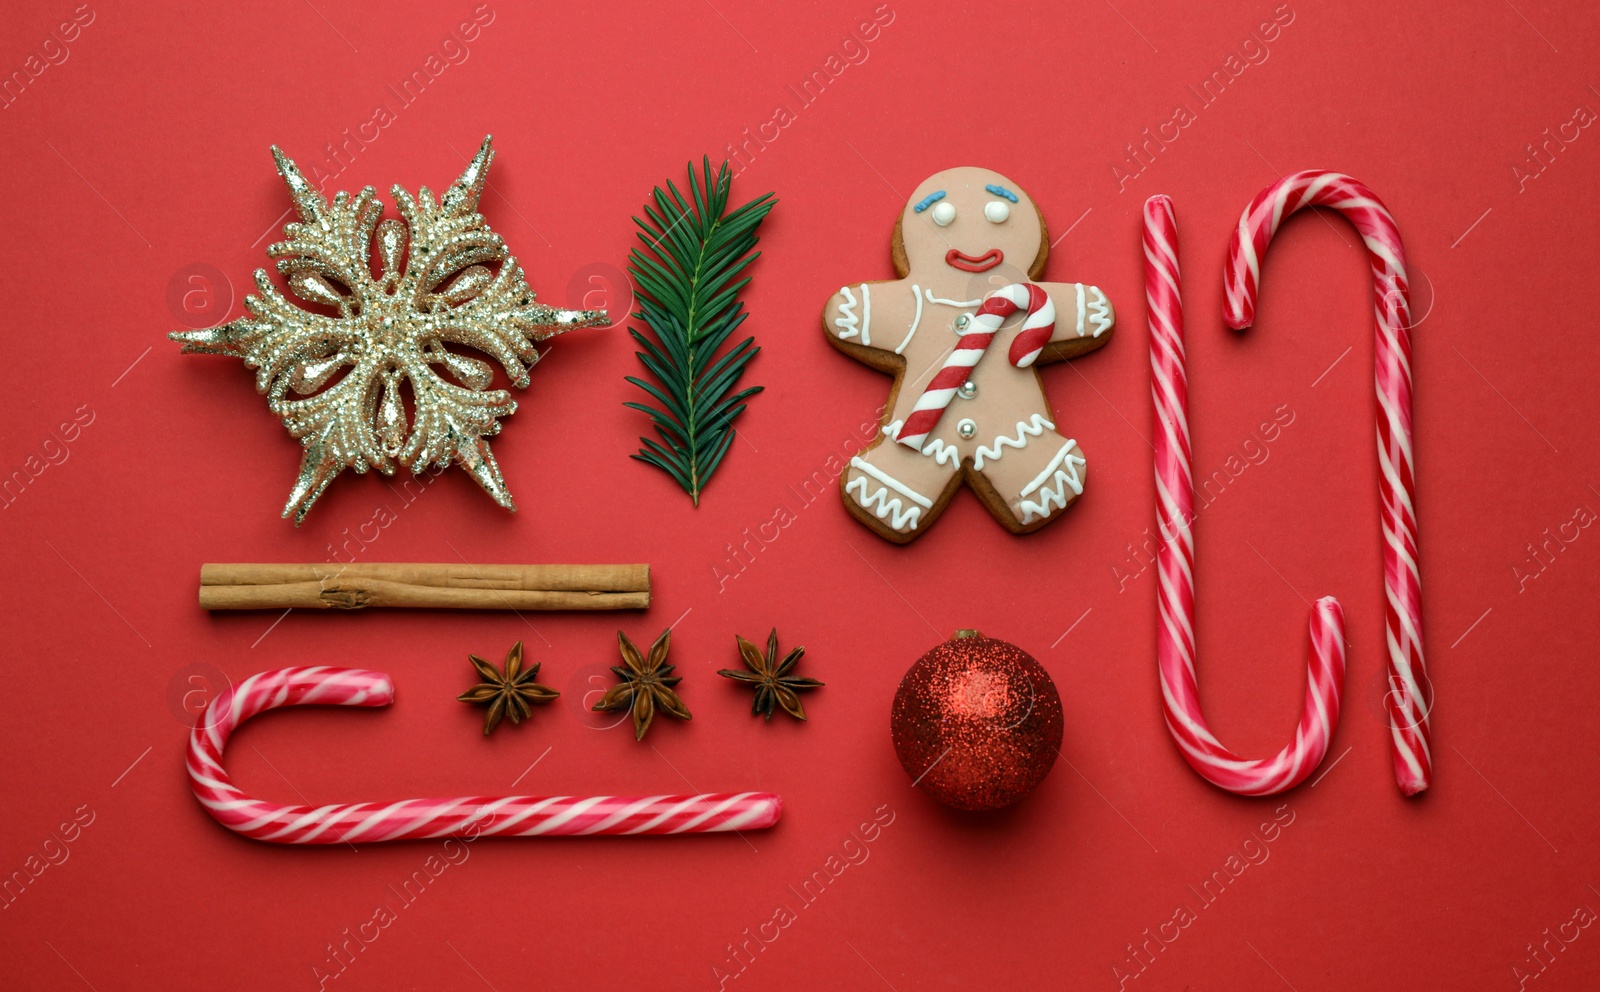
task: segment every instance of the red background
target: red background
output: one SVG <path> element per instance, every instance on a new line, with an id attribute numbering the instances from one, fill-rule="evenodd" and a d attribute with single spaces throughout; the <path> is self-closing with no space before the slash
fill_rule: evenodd
<path id="1" fill-rule="evenodd" d="M 790 91 L 874 11 L 870 0 L 813 3 L 487 4 L 488 26 L 403 110 L 385 88 L 424 65 L 473 4 L 92 4 L 93 22 L 0 115 L 3 473 L 45 468 L 5 506 L 7 664 L 0 669 L 0 872 L 20 871 L 76 809 L 93 820 L 0 916 L 0 972 L 8 988 L 313 988 L 341 931 L 364 923 L 437 848 L 431 843 L 287 850 L 230 836 L 193 802 L 182 771 L 184 689 L 296 663 L 350 664 L 392 672 L 400 702 L 387 712 L 295 711 L 260 719 L 235 737 L 228 764 L 242 787 L 264 797 L 321 802 L 510 790 L 550 793 L 773 789 L 787 800 L 778 828 L 740 837 L 483 842 L 439 877 L 325 986 L 345 989 L 714 988 L 733 944 L 787 906 L 794 915 L 728 988 L 1119 987 L 1154 989 L 1518 988 L 1532 941 L 1553 941 L 1536 988 L 1579 989 L 1600 983 L 1600 930 L 1562 924 L 1600 908 L 1593 648 L 1600 531 L 1569 524 L 1598 512 L 1592 301 L 1600 134 L 1579 127 L 1541 169 L 1524 147 L 1600 101 L 1593 69 L 1600 12 L 1576 2 L 1422 6 L 1290 0 L 1293 19 L 1210 106 L 1190 92 L 1274 14 L 1269 3 L 934 4 L 893 0 L 867 54 L 803 109 Z M 507 515 L 455 470 L 408 505 L 382 477 L 343 475 L 298 530 L 277 518 L 300 453 L 235 361 L 179 355 L 166 331 L 235 315 L 289 203 L 266 150 L 274 142 L 308 168 L 382 100 L 395 116 L 326 188 L 446 186 L 486 132 L 499 150 L 484 208 L 547 301 L 575 305 L 567 284 L 588 265 L 622 266 L 647 191 L 789 106 L 797 118 L 745 164 L 734 197 L 778 193 L 748 297 L 762 393 L 697 511 L 664 475 L 627 458 L 646 422 L 623 406 L 637 363 L 621 328 L 558 338 L 495 447 L 522 512 Z M 840 283 L 891 276 L 886 240 L 904 192 L 938 168 L 991 165 L 1029 189 L 1059 237 L 1046 277 L 1105 287 L 1121 318 L 1110 347 L 1045 374 L 1062 426 L 1089 454 L 1087 495 L 1060 522 L 1025 540 L 1006 535 L 968 493 L 912 548 L 891 547 L 848 518 L 834 493 L 807 505 L 793 491 L 855 445 L 889 381 L 827 347 L 818 309 Z M 1352 644 L 1345 711 L 1321 778 L 1277 799 L 1242 800 L 1205 785 L 1180 759 L 1161 724 L 1154 656 L 1154 576 L 1128 560 L 1153 518 L 1139 206 L 1156 191 L 1175 196 L 1187 279 L 1197 476 L 1218 469 L 1280 405 L 1295 419 L 1199 519 L 1200 661 L 1207 713 L 1222 739 L 1245 754 L 1281 747 L 1299 711 L 1308 598 L 1339 596 Z M 1368 276 L 1349 227 L 1296 218 L 1274 244 L 1255 331 L 1222 329 L 1220 275 L 1227 234 L 1247 199 L 1281 172 L 1337 168 L 1370 183 L 1397 214 L 1414 270 L 1420 511 L 1436 766 L 1432 792 L 1408 802 L 1394 788 L 1379 707 L 1384 687 Z M 910 662 L 961 626 L 1027 647 L 1058 681 L 1068 721 L 1062 760 L 1034 797 L 995 817 L 955 816 L 910 789 L 887 741 L 888 702 Z M 193 599 L 202 561 L 323 561 L 385 507 L 394 520 L 353 553 L 363 561 L 652 562 L 657 600 L 647 615 L 201 613 Z M 693 723 L 660 722 L 643 745 L 584 716 L 620 626 L 644 640 L 670 623 Z M 828 686 L 807 698 L 810 724 L 752 721 L 746 695 L 712 673 L 772 625 Z M 471 680 L 467 652 L 498 658 L 520 637 L 562 700 L 484 741 L 478 711 L 452 701 Z M 73 7 L 63 0 L 9 15 L 0 70 L 21 69 Z M 1292 820 L 1213 904 L 1192 893 L 1281 807 Z M 879 810 L 892 821 L 812 905 L 792 893 Z M 1197 119 L 1126 184 L 1111 169 L 1183 103 Z M 795 517 L 731 580 L 729 549 L 784 506 Z M 1142 964 L 1128 957 L 1183 905 L 1196 917 Z M 75 412 L 89 421 L 64 447 L 50 438 Z M 1542 567 L 1527 548 L 1568 525 Z M 184 282 L 199 262 L 227 281 Z"/>

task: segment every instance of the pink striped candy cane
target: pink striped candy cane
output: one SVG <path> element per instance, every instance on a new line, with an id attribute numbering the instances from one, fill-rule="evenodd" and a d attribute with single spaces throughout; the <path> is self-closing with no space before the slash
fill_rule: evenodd
<path id="1" fill-rule="evenodd" d="M 252 798 L 235 787 L 220 761 L 231 732 L 255 714 L 285 706 L 317 704 L 372 707 L 389 705 L 394 699 L 393 682 L 383 673 L 358 669 L 307 667 L 267 671 L 251 677 L 218 696 L 191 733 L 186 765 L 194 794 L 211 815 L 229 829 L 257 840 L 290 844 L 326 844 L 433 838 L 466 833 L 473 835 L 546 836 L 609 834 L 670 834 L 762 829 L 774 825 L 781 815 L 781 797 L 766 793 L 663 795 L 638 798 L 487 796 L 319 806 L 285 805 Z"/>
<path id="2" fill-rule="evenodd" d="M 1031 283 L 1013 283 L 998 289 L 986 298 L 942 366 L 921 395 L 896 435 L 896 441 L 918 450 L 952 401 L 958 388 L 965 383 L 1006 319 L 1020 310 L 1027 310 L 1027 316 L 1010 346 L 1008 358 L 1017 368 L 1028 368 L 1035 362 L 1054 333 L 1055 311 L 1053 303 L 1043 289 Z"/>
<path id="3" fill-rule="evenodd" d="M 1152 196 L 1144 207 L 1145 280 L 1151 342 L 1152 394 L 1156 417 L 1154 474 L 1157 488 L 1159 605 L 1158 658 L 1166 723 L 1187 762 L 1206 780 L 1228 791 L 1248 795 L 1267 795 L 1290 789 L 1305 779 L 1323 759 L 1339 715 L 1345 660 L 1341 606 L 1330 596 L 1319 600 L 1312 611 L 1306 696 L 1294 741 L 1270 759 L 1241 759 L 1222 745 L 1209 729 L 1199 702 L 1195 665 L 1193 502 L 1190 436 L 1187 421 L 1187 387 L 1176 229 L 1170 197 Z"/>
<path id="4" fill-rule="evenodd" d="M 1423 654 L 1417 520 L 1414 511 L 1414 466 L 1409 290 L 1403 245 L 1392 215 L 1369 187 L 1346 175 L 1314 169 L 1290 175 L 1260 192 L 1245 211 L 1231 240 L 1225 279 L 1227 322 L 1239 330 L 1253 323 L 1261 260 L 1268 243 L 1284 219 L 1305 206 L 1324 206 L 1341 212 L 1357 229 L 1365 244 L 1374 280 L 1375 348 L 1375 388 L 1378 411 L 1376 434 L 1379 463 L 1389 681 L 1391 690 L 1387 695 L 1394 773 L 1401 791 L 1409 797 L 1427 789 L 1431 782 L 1429 715 L 1432 693 L 1426 678 Z"/>

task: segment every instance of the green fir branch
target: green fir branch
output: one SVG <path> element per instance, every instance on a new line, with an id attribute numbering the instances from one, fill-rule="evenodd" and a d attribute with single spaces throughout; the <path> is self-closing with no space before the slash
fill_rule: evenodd
<path id="1" fill-rule="evenodd" d="M 732 174 L 726 161 L 713 177 L 708 155 L 699 174 L 688 165 L 688 201 L 669 179 L 665 192 L 658 186 L 644 209 L 647 221 L 634 217 L 643 246 L 631 250 L 628 270 L 638 290 L 639 311 L 632 316 L 646 324 L 651 334 L 628 328 L 641 350 L 635 354 L 655 382 L 632 376 L 625 377 L 655 401 L 623 404 L 648 415 L 660 439 L 641 438 L 642 448 L 632 457 L 666 471 L 692 498 L 694 505 L 733 441 L 732 423 L 746 408 L 746 400 L 764 388 L 756 385 L 734 391 L 748 364 L 760 351 L 751 336 L 717 354 L 747 317 L 738 295 L 751 278 L 741 274 L 756 259 L 757 229 L 777 201 L 770 192 L 727 213 Z"/>

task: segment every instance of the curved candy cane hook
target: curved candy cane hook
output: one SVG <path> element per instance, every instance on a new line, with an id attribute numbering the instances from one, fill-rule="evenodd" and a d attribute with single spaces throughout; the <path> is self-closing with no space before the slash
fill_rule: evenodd
<path id="1" fill-rule="evenodd" d="M 1364 241 L 1373 276 L 1375 328 L 1375 387 L 1378 411 L 1376 434 L 1379 460 L 1388 664 L 1391 691 L 1386 695 L 1395 779 L 1405 796 L 1424 792 L 1431 783 L 1429 716 L 1433 693 L 1426 680 L 1422 644 L 1420 577 L 1418 567 L 1418 527 L 1414 509 L 1413 427 L 1409 289 L 1403 246 L 1392 214 L 1368 187 L 1347 175 L 1312 169 L 1291 175 L 1261 191 L 1246 209 L 1231 240 L 1225 278 L 1227 323 L 1238 330 L 1253 323 L 1261 260 L 1268 244 L 1283 220 L 1306 205 L 1337 209 L 1355 226 Z"/>
<path id="2" fill-rule="evenodd" d="M 458 834 L 528 836 L 612 834 L 673 834 L 758 829 L 773 826 L 781 816 L 782 798 L 768 793 L 714 794 L 640 797 L 570 797 L 482 796 L 320 806 L 286 805 L 255 799 L 235 788 L 220 761 L 232 730 L 257 713 L 285 706 L 317 704 L 374 707 L 390 705 L 394 697 L 393 684 L 384 672 L 309 666 L 268 671 L 251 677 L 217 697 L 191 733 L 186 766 L 195 796 L 213 817 L 231 830 L 257 840 L 291 844 L 325 844 L 432 838 Z"/>
<path id="3" fill-rule="evenodd" d="M 1306 695 L 1295 740 L 1270 759 L 1245 759 L 1225 748 L 1209 729 L 1199 701 L 1195 671 L 1193 501 L 1190 436 L 1187 421 L 1187 387 L 1176 229 L 1170 197 L 1151 197 L 1144 206 L 1145 277 L 1151 341 L 1152 395 L 1156 416 L 1155 475 L 1158 498 L 1158 552 L 1159 600 L 1158 657 L 1166 725 L 1187 761 L 1204 779 L 1225 790 L 1246 795 L 1269 795 L 1286 790 L 1302 782 L 1323 759 L 1338 720 L 1345 663 L 1342 610 L 1336 599 L 1327 596 L 1315 603 L 1310 622 L 1310 654 Z"/>

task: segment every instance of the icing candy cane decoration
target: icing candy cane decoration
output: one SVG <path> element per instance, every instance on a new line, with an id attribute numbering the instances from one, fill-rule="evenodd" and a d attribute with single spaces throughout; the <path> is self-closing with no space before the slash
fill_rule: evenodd
<path id="1" fill-rule="evenodd" d="M 1388 661 L 1390 688 L 1387 698 L 1395 778 L 1404 795 L 1420 794 L 1432 783 L 1429 717 L 1431 686 L 1427 683 L 1423 658 L 1417 521 L 1414 510 L 1414 464 L 1409 290 L 1403 246 L 1393 216 L 1369 188 L 1345 174 L 1314 170 L 1293 174 L 1259 192 L 1245 211 L 1231 240 L 1225 278 L 1227 323 L 1238 330 L 1253 323 L 1261 260 L 1271 238 L 1285 218 L 1307 205 L 1337 209 L 1358 229 L 1366 248 L 1374 283 L 1375 345 L 1375 390 L 1379 414 L 1376 431 L 1379 464 Z"/>
<path id="2" fill-rule="evenodd" d="M 1156 430 L 1154 441 L 1157 496 L 1159 609 L 1158 658 L 1166 724 L 1186 760 L 1204 779 L 1225 790 L 1246 795 L 1265 795 L 1284 791 L 1303 781 L 1324 758 L 1339 715 L 1345 663 L 1342 608 L 1331 596 L 1317 601 L 1311 616 L 1307 687 L 1301 718 L 1293 742 L 1269 759 L 1242 759 L 1222 745 L 1208 727 L 1200 705 L 1195 668 L 1193 497 L 1190 436 L 1187 421 L 1187 385 L 1175 219 L 1168 196 L 1151 196 L 1144 206 L 1145 275 Z"/>
<path id="3" fill-rule="evenodd" d="M 393 685 L 387 675 L 369 670 L 310 667 L 274 670 L 255 675 L 215 698 L 191 734 L 186 765 L 194 794 L 211 815 L 229 829 L 256 840 L 290 844 L 330 844 L 442 837 L 469 831 L 475 835 L 544 836 L 607 834 L 674 834 L 758 829 L 773 826 L 781 815 L 781 797 L 767 793 L 660 795 L 640 798 L 487 796 L 319 806 L 285 805 L 252 798 L 235 787 L 220 761 L 231 732 L 255 714 L 285 706 L 314 704 L 375 707 L 393 702 Z"/>
<path id="4" fill-rule="evenodd" d="M 972 317 L 953 350 L 923 392 L 897 433 L 895 440 L 920 451 L 927 437 L 985 352 L 1005 320 L 1021 309 L 1028 313 L 1009 350 L 1009 361 L 1018 368 L 1027 368 L 1035 362 L 1054 332 L 1055 310 L 1053 303 L 1043 289 L 1031 283 L 1013 283 L 991 293 Z"/>
<path id="5" fill-rule="evenodd" d="M 1054 333 L 1055 317 L 1054 304 L 1040 287 L 1030 283 L 1009 285 L 990 295 L 975 317 L 977 321 L 993 320 L 996 328 L 1007 318 L 1020 309 L 1026 309 L 1027 315 L 1019 331 L 1011 343 L 1008 356 L 1011 363 L 1018 368 L 1028 368 L 1035 362 Z"/>

